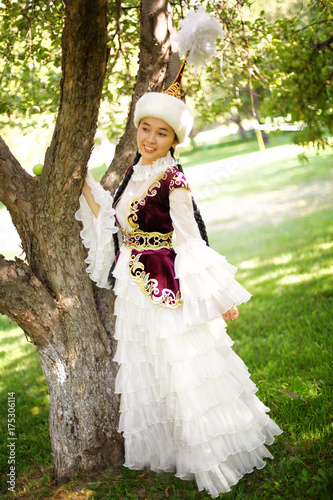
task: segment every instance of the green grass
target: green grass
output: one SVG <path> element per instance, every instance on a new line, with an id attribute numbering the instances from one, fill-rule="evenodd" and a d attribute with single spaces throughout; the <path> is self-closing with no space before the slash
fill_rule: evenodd
<path id="1" fill-rule="evenodd" d="M 253 193 L 257 194 L 262 193 L 275 192 L 280 195 L 282 192 L 282 188 L 289 188 L 290 191 L 294 185 L 298 190 L 305 185 L 308 189 L 314 184 L 322 183 L 322 191 L 324 194 L 327 188 L 324 183 L 333 180 L 333 158 L 331 150 L 325 150 L 318 155 L 314 152 L 307 152 L 309 163 L 300 163 L 296 154 L 290 157 L 285 161 L 284 157 L 279 158 L 280 150 L 278 146 L 276 150 L 267 150 L 268 161 L 263 163 L 259 152 L 248 168 L 246 160 L 234 160 L 233 165 L 237 175 L 237 182 L 233 176 L 228 176 L 224 169 L 212 176 L 211 181 L 206 183 L 205 188 L 211 186 L 223 188 L 223 196 L 232 196 L 243 195 Z M 209 174 L 209 164 L 207 168 Z"/>
<path id="2" fill-rule="evenodd" d="M 258 142 L 253 134 L 248 134 L 248 136 L 245 140 L 239 137 L 239 134 L 236 134 L 236 138 L 233 137 L 223 138 L 217 143 L 211 144 L 204 144 L 193 149 L 187 149 L 180 153 L 180 156 L 185 167 L 189 167 L 199 165 L 203 162 L 208 163 L 214 162 L 226 158 L 231 158 L 240 155 L 254 153 L 259 150 Z M 277 133 L 275 134 L 270 134 L 268 141 L 264 148 L 268 149 L 287 144 L 291 144 L 290 134 L 286 133 Z"/>
<path id="3" fill-rule="evenodd" d="M 259 390 L 258 396 L 271 410 L 271 416 L 284 430 L 271 448 L 275 460 L 269 460 L 265 468 L 245 477 L 227 494 L 220 497 L 226 500 L 284 499 L 289 500 L 325 500 L 332 498 L 333 476 L 332 432 L 333 426 L 332 390 L 333 298 L 333 176 L 332 172 L 333 156 L 328 150 L 319 155 L 309 154 L 309 164 L 298 164 L 296 155 L 274 161 L 277 150 L 272 150 L 272 158 L 266 163 L 254 164 L 219 182 L 209 183 L 201 202 L 213 207 L 214 217 L 210 217 L 209 230 L 211 246 L 227 257 L 230 262 L 238 266 L 238 279 L 253 295 L 251 301 L 241 307 L 238 321 L 230 323 L 229 333 L 235 342 L 234 348 L 247 365 Z M 47 389 L 38 358 L 32 345 L 26 342 L 24 334 L 4 317 L 0 317 L 1 345 L 0 359 L 1 383 L 1 450 L 5 448 L 7 433 L 6 401 L 8 392 L 16 392 L 17 439 L 17 494 L 6 494 L 7 457 L 1 455 L 2 488 L 3 498 L 38 499 L 160 499 L 203 499 L 209 497 L 203 492 L 197 492 L 194 482 L 184 482 L 169 475 L 157 476 L 150 471 L 136 472 L 121 468 L 109 470 L 95 478 L 78 477 L 66 485 L 57 487 L 52 481 L 52 463 L 47 416 L 48 400 Z M 218 202 L 232 202 L 236 208 L 243 200 L 250 207 L 245 215 L 234 210 L 230 213 L 214 213 Z M 263 200 L 267 211 L 258 210 Z M 201 185 L 195 194 L 207 186 Z"/>
<path id="4" fill-rule="evenodd" d="M 31 343 L 27 342 L 22 330 L 12 323 L 4 316 L 0 316 L 0 370 L 1 374 L 0 391 L 1 398 L 0 419 L 0 471 L 1 491 L 7 491 L 8 455 L 7 443 L 8 445 L 7 409 L 8 393 L 15 392 L 15 434 L 17 438 L 15 450 L 16 472 L 23 482 L 20 487 L 24 488 L 25 478 L 30 475 L 34 476 L 39 471 L 49 467 L 52 463 L 51 448 L 48 427 L 48 415 L 49 399 L 46 382 L 42 372 L 39 357 Z"/>

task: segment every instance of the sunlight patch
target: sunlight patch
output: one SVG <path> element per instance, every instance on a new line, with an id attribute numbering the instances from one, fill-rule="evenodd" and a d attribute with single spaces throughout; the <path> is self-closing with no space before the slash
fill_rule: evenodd
<path id="1" fill-rule="evenodd" d="M 319 244 L 316 246 L 317 248 L 325 250 L 328 250 L 333 247 L 333 241 L 331 242 L 327 242 Z"/>
<path id="2" fill-rule="evenodd" d="M 315 271 L 311 273 L 307 273 L 295 275 L 288 275 L 283 277 L 279 282 L 280 284 L 285 285 L 314 280 L 312 279 L 317 278 L 325 276 L 329 276 L 333 274 L 333 266 L 329 268 L 320 269 Z"/>
<path id="3" fill-rule="evenodd" d="M 247 261 L 243 261 L 238 267 L 241 269 L 255 269 L 262 265 L 262 261 L 261 261 L 257 258 L 252 259 Z"/>
<path id="4" fill-rule="evenodd" d="M 281 255 L 273 258 L 270 262 L 276 265 L 279 265 L 288 263 L 292 260 L 293 256 L 292 252 L 287 254 Z"/>
<path id="5" fill-rule="evenodd" d="M 288 275 L 286 276 L 285 276 L 280 280 L 280 284 L 291 284 L 301 282 L 305 280 L 308 280 L 309 275 Z"/>

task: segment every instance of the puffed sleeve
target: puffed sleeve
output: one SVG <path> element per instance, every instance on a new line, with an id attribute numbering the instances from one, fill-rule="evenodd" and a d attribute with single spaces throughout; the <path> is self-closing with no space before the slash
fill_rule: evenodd
<path id="1" fill-rule="evenodd" d="M 84 196 L 80 195 L 80 207 L 74 217 L 83 224 L 83 228 L 80 233 L 84 245 L 88 250 L 88 255 L 85 261 L 88 264 L 87 271 L 93 281 L 101 288 L 110 288 L 108 281 L 108 274 L 115 257 L 114 253 L 113 234 L 119 230 L 115 225 L 115 211 L 112 206 L 113 200 L 109 191 L 104 190 L 102 186 L 94 180 L 92 173 L 88 171 L 86 181 L 91 188 L 95 201 L 101 206 L 97 217 L 94 216 Z"/>
<path id="2" fill-rule="evenodd" d="M 251 296 L 235 279 L 237 268 L 227 262 L 225 258 L 208 246 L 202 239 L 194 217 L 191 195 L 187 189 L 180 188 L 173 191 L 170 195 L 170 215 L 172 219 L 177 241 L 175 267 L 175 274 L 179 280 L 183 306 L 184 321 L 188 324 L 196 324 L 204 322 L 219 316 L 231 308 L 234 304 L 239 305 L 249 300 Z"/>

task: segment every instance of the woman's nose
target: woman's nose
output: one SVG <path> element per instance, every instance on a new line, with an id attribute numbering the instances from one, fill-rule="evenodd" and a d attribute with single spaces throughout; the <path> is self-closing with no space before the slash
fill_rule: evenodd
<path id="1" fill-rule="evenodd" d="M 152 132 L 148 135 L 147 139 L 149 143 L 155 143 L 156 141 L 156 134 L 153 132 Z"/>

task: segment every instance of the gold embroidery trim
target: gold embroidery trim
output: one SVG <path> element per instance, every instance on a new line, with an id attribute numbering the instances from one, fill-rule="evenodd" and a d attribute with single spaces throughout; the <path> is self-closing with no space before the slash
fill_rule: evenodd
<path id="1" fill-rule="evenodd" d="M 161 172 L 155 181 L 150 185 L 146 191 L 141 197 L 132 199 L 128 204 L 129 214 L 127 217 L 128 225 L 133 229 L 139 228 L 139 226 L 136 222 L 138 218 L 137 214 L 138 210 L 146 204 L 146 197 L 153 197 L 157 195 L 157 191 L 160 187 L 160 183 L 158 182 L 163 176 L 164 172 Z"/>
<path id="2" fill-rule="evenodd" d="M 175 173 L 175 174 L 170 181 L 169 188 L 169 193 L 170 193 L 176 188 L 184 188 L 190 191 L 189 185 L 188 184 L 183 174 L 179 171 Z"/>
<path id="3" fill-rule="evenodd" d="M 137 250 L 156 250 L 164 248 L 172 248 L 172 236 L 173 232 L 166 233 L 152 232 L 144 232 L 140 230 L 136 230 L 132 232 L 127 230 L 122 230 L 122 240 L 124 245 L 130 247 L 134 248 Z"/>
<path id="4" fill-rule="evenodd" d="M 132 229 L 136 229 L 140 227 L 137 223 L 138 218 L 137 213 L 141 207 L 145 206 L 148 197 L 152 197 L 156 196 L 159 188 L 161 187 L 160 180 L 165 180 L 169 172 L 175 169 L 175 173 L 170 182 L 169 189 L 169 194 L 177 187 L 183 187 L 190 190 L 188 185 L 183 179 L 179 179 L 181 173 L 175 166 L 171 166 L 163 170 L 152 183 L 143 194 L 142 196 L 133 199 L 129 201 L 128 206 L 129 215 L 127 216 L 127 220 L 129 225 Z"/>
<path id="5" fill-rule="evenodd" d="M 143 293 L 148 296 L 153 303 L 167 307 L 176 308 L 184 303 L 180 297 L 180 292 L 175 293 L 171 290 L 166 288 L 161 291 L 161 296 L 158 295 L 160 291 L 158 287 L 158 282 L 155 278 L 150 278 L 150 273 L 145 272 L 143 263 L 138 261 L 142 254 L 138 254 L 134 257 L 131 251 L 131 257 L 128 264 L 130 274 L 136 283 L 138 283 Z M 163 171 L 162 171 L 147 189 L 145 193 L 141 196 L 130 200 L 128 204 L 129 214 L 127 218 L 128 223 L 132 230 L 132 234 L 135 232 L 142 233 L 137 223 L 138 217 L 137 213 L 141 207 L 145 205 L 147 197 L 155 197 L 161 185 L 159 181 L 161 179 L 166 179 L 168 173 L 172 167 L 168 167 Z M 149 233 L 161 235 L 162 233 Z M 166 233 L 165 235 L 173 234 L 171 233 Z"/>
<path id="6" fill-rule="evenodd" d="M 141 254 L 133 256 L 132 253 L 128 265 L 130 273 L 136 283 L 138 283 L 143 293 L 148 296 L 153 303 L 170 308 L 176 308 L 184 303 L 182 302 L 179 291 L 175 294 L 172 290 L 166 288 L 162 290 L 162 295 L 158 296 L 159 291 L 158 282 L 155 278 L 150 278 L 150 273 L 145 272 L 143 263 L 139 261 Z"/>

